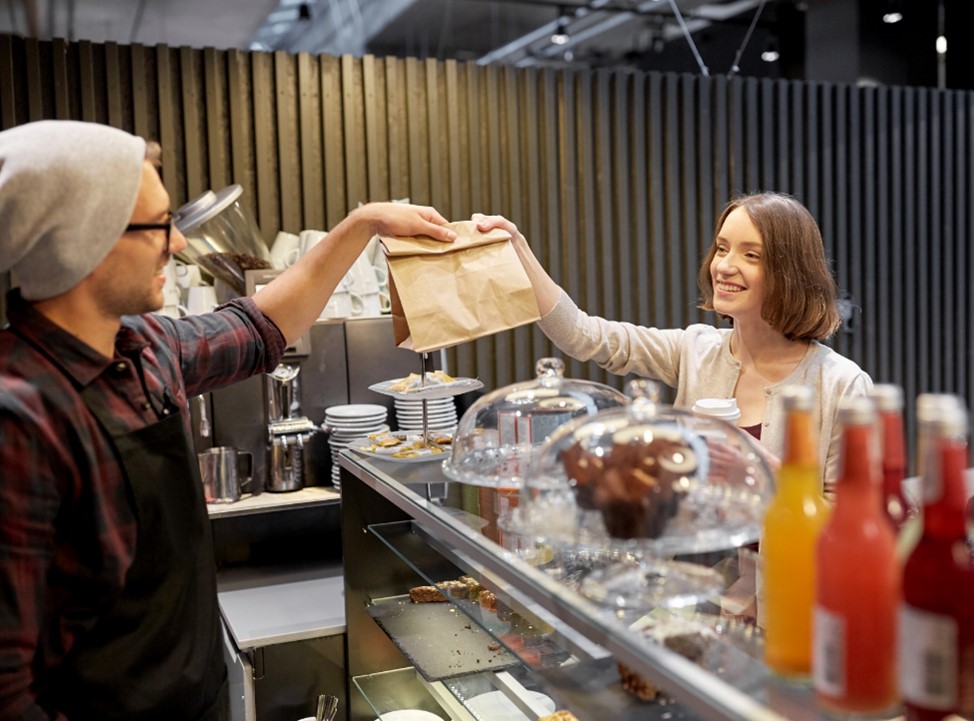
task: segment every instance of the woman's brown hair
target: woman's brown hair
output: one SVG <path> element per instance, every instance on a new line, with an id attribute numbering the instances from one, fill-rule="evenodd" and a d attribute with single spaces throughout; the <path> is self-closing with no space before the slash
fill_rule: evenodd
<path id="1" fill-rule="evenodd" d="M 762 318 L 790 340 L 826 340 L 837 330 L 841 321 L 837 305 L 837 288 L 829 267 L 820 230 L 808 209 L 789 195 L 777 193 L 758 193 L 733 199 L 727 204 L 716 224 L 713 242 L 699 269 L 698 282 L 701 293 L 700 309 L 713 310 L 714 293 L 710 265 L 716 253 L 716 240 L 728 215 L 737 208 L 744 208 L 763 240 L 762 260 L 766 289 L 762 307 Z"/>

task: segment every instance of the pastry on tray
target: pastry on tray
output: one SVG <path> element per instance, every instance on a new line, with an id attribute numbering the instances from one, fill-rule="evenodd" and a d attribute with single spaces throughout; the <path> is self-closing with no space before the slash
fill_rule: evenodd
<path id="1" fill-rule="evenodd" d="M 454 378 L 450 376 L 441 370 L 430 372 L 426 372 L 426 387 L 422 383 L 422 375 L 413 372 L 404 378 L 398 379 L 388 387 L 389 391 L 400 393 L 405 393 L 414 392 L 423 388 L 427 388 L 456 382 Z"/>
<path id="2" fill-rule="evenodd" d="M 440 589 L 435 586 L 426 585 L 414 587 L 409 589 L 409 594 L 410 600 L 414 603 L 436 603 L 447 602 L 448 599 L 443 594 Z"/>

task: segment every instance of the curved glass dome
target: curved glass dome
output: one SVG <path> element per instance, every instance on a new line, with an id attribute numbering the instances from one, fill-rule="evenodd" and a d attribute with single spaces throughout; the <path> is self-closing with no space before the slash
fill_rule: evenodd
<path id="1" fill-rule="evenodd" d="M 564 378 L 564 362 L 555 358 L 542 358 L 536 363 L 537 379 L 500 388 L 478 399 L 463 415 L 454 434 L 450 456 L 443 464 L 444 473 L 453 480 L 476 485 L 503 488 L 518 488 L 531 471 L 537 449 L 561 426 L 579 417 L 586 418 L 606 410 L 628 405 L 628 397 L 607 385 L 588 381 Z"/>
<path id="2" fill-rule="evenodd" d="M 658 404 L 644 396 L 627 407 L 612 409 L 567 423 L 552 434 L 539 453 L 535 471 L 521 487 L 519 506 L 505 523 L 512 532 L 529 532 L 541 540 L 574 547 L 599 548 L 612 547 L 660 557 L 711 552 L 735 547 L 759 539 L 764 511 L 774 491 L 773 475 L 755 439 L 729 422 Z"/>

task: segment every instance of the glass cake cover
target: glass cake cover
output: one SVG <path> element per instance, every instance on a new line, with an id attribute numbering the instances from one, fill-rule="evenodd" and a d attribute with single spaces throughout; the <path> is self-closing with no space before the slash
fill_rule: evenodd
<path id="1" fill-rule="evenodd" d="M 620 408 L 628 404 L 628 398 L 617 390 L 601 383 L 564 378 L 564 362 L 556 358 L 542 358 L 536 363 L 537 379 L 500 388 L 480 398 L 464 413 L 455 432 L 450 456 L 443 464 L 444 473 L 452 480 L 483 486 L 502 488 L 518 488 L 529 474 L 537 452 L 541 446 L 559 427 L 580 417 L 585 418 L 609 409 Z"/>
<path id="2" fill-rule="evenodd" d="M 535 471 L 522 486 L 518 508 L 504 523 L 511 532 L 527 533 L 552 544 L 579 548 L 612 548 L 660 558 L 730 549 L 758 539 L 765 509 L 773 494 L 774 479 L 756 439 L 729 422 L 658 404 L 646 393 L 627 406 L 571 421 L 554 432 L 539 452 Z"/>

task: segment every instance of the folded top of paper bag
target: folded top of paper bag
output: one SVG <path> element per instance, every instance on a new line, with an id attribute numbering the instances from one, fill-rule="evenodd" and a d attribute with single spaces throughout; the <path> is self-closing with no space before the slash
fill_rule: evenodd
<path id="1" fill-rule="evenodd" d="M 419 255 L 448 253 L 512 239 L 507 231 L 497 228 L 484 233 L 478 230 L 474 221 L 456 221 L 445 225 L 457 234 L 457 239 L 452 243 L 446 243 L 421 236 L 406 238 L 390 236 L 379 237 L 385 248 L 387 256 L 394 257 L 404 255 L 415 256 Z"/>

